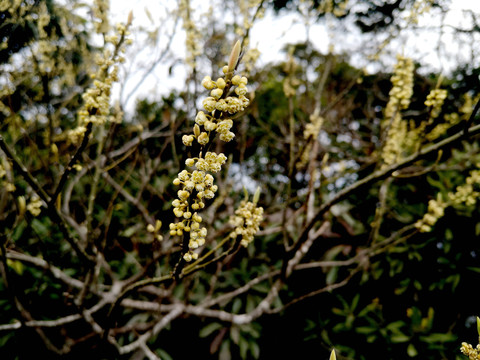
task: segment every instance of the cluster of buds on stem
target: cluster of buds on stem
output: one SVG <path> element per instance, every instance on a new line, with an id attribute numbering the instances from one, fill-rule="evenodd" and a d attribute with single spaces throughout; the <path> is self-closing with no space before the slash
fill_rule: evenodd
<path id="1" fill-rule="evenodd" d="M 479 187 L 480 181 L 480 170 L 472 170 L 467 178 L 466 177 L 465 183 L 457 187 L 455 192 L 449 192 L 447 201 L 443 200 L 440 196 L 435 200 L 430 200 L 428 206 L 428 211 L 421 220 L 417 221 L 415 225 L 421 232 L 428 232 L 432 230 L 432 226 L 444 215 L 444 210 L 449 206 L 461 206 L 459 205 L 471 206 L 475 205 L 480 195 Z M 480 167 L 480 163 L 476 165 Z"/>
<path id="2" fill-rule="evenodd" d="M 381 156 L 383 160 L 383 167 L 389 166 L 396 162 L 401 158 L 409 144 L 405 144 L 409 140 L 407 135 L 408 131 L 408 124 L 402 120 L 401 110 L 408 108 L 413 92 L 413 77 L 414 67 L 413 60 L 399 55 L 397 58 L 397 63 L 394 68 L 394 73 L 391 78 L 392 88 L 389 93 L 389 99 L 385 111 L 386 120 L 383 127 L 386 134 L 386 140 L 382 150 Z"/>
<path id="3" fill-rule="evenodd" d="M 399 110 L 408 108 L 413 92 L 413 79 L 414 65 L 412 59 L 397 55 L 397 63 L 394 68 L 394 73 L 391 80 L 393 86 L 389 93 L 390 97 L 385 113 L 386 117 L 390 118 L 396 114 Z"/>
<path id="4" fill-rule="evenodd" d="M 249 104 L 249 100 L 246 96 L 248 79 L 234 74 L 239 60 L 241 49 L 240 41 L 237 41 L 231 53 L 229 61 L 222 69 L 224 76 L 214 81 L 208 76 L 203 79 L 202 86 L 211 93 L 203 102 L 204 111 L 199 111 L 196 116 L 192 134 L 183 136 L 182 140 L 185 146 L 189 147 L 198 144 L 199 150 L 198 155 L 188 158 L 185 163 L 190 170 L 182 170 L 174 180 L 173 184 L 182 188 L 177 192 L 178 198 L 172 202 L 174 214 L 179 221 L 170 224 L 170 235 L 175 236 L 189 236 L 188 243 L 188 249 L 184 249 L 183 259 L 188 262 L 199 257 L 195 250 L 206 242 L 207 229 L 201 226 L 202 218 L 198 212 L 206 206 L 205 201 L 213 198 L 219 187 L 214 184 L 214 178 L 211 173 L 216 173 L 220 171 L 227 158 L 222 152 L 218 154 L 212 151 L 207 151 L 211 141 L 218 133 L 220 140 L 227 142 L 232 140 L 235 135 L 231 130 L 233 126 L 232 115 L 244 110 Z"/>
<path id="5" fill-rule="evenodd" d="M 240 206 L 235 212 L 235 214 L 229 221 L 235 228 L 230 234 L 231 238 L 236 238 L 237 236 L 241 236 L 240 244 L 245 247 L 252 242 L 256 233 L 258 232 L 260 223 L 263 219 L 263 208 L 257 206 L 260 193 L 260 188 L 257 188 L 252 203 L 246 199 L 241 201 Z"/>
<path id="6" fill-rule="evenodd" d="M 86 126 L 90 123 L 97 125 L 102 125 L 106 123 L 110 110 L 110 99 L 112 84 L 118 80 L 118 64 L 126 61 L 122 54 L 126 51 L 125 46 L 131 44 L 131 39 L 126 38 L 129 34 L 128 28 L 132 21 L 132 13 L 130 13 L 128 19 L 127 24 L 118 24 L 116 29 L 117 33 L 113 35 L 105 35 L 105 48 L 102 54 L 96 57 L 97 72 L 90 75 L 93 80 L 93 87 L 90 88 L 82 95 L 84 102 L 83 108 L 79 111 L 79 126 L 75 129 L 69 131 L 68 138 L 73 143 L 78 143 L 82 138 L 86 130 Z M 107 48 L 108 43 L 113 45 L 113 51 Z"/>
<path id="7" fill-rule="evenodd" d="M 433 89 L 428 95 L 426 100 L 424 104 L 429 107 L 431 107 L 431 112 L 430 116 L 431 120 L 435 119 L 436 118 L 440 115 L 443 104 L 447 96 L 447 91 L 444 89 Z"/>

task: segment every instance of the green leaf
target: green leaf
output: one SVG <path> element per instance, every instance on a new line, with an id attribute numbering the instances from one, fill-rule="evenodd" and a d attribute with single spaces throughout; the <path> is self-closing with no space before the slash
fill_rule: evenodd
<path id="1" fill-rule="evenodd" d="M 7 265 L 19 275 L 22 275 L 23 273 L 24 268 L 23 264 L 19 261 L 15 260 L 7 259 Z"/>
<path id="2" fill-rule="evenodd" d="M 355 330 L 357 333 L 362 334 L 370 334 L 376 331 L 376 329 L 371 327 L 364 326 L 362 327 L 356 327 Z"/>
<path id="3" fill-rule="evenodd" d="M 220 349 L 219 356 L 219 360 L 231 360 L 230 342 L 227 340 L 223 342 L 222 343 Z"/>
<path id="4" fill-rule="evenodd" d="M 475 235 L 478 236 L 480 235 L 480 222 L 477 222 L 475 228 Z"/>
<path id="5" fill-rule="evenodd" d="M 410 357 L 414 357 L 417 356 L 418 352 L 413 344 L 409 344 L 407 348 L 407 353 Z"/>
<path id="6" fill-rule="evenodd" d="M 327 273 L 326 280 L 327 285 L 331 285 L 332 284 L 337 280 L 337 276 L 339 268 L 338 267 L 334 267 Z"/>
<path id="7" fill-rule="evenodd" d="M 199 331 L 199 337 L 203 338 L 207 337 L 213 333 L 214 332 L 224 327 L 219 323 L 210 323 Z"/>
<path id="8" fill-rule="evenodd" d="M 253 358 L 258 359 L 260 358 L 260 348 L 257 342 L 256 341 L 252 341 L 248 344 L 250 344 L 250 351 L 253 357 Z"/>
<path id="9" fill-rule="evenodd" d="M 232 326 L 230 329 L 230 336 L 233 341 L 236 345 L 238 345 L 240 336 L 240 331 L 238 327 L 236 326 Z"/>
<path id="10" fill-rule="evenodd" d="M 18 241 L 23 233 L 23 232 L 27 226 L 27 222 L 23 221 L 19 223 L 19 224 L 14 230 L 12 236 L 13 242 L 14 242 Z"/>
<path id="11" fill-rule="evenodd" d="M 403 334 L 399 334 L 397 335 L 392 335 L 390 338 L 393 344 L 394 343 L 402 343 L 406 342 L 410 340 L 410 337 L 407 336 Z"/>
<path id="12" fill-rule="evenodd" d="M 249 346 L 247 345 L 249 345 L 246 339 L 242 337 L 240 337 L 239 342 L 240 356 L 242 359 L 246 359 L 247 357 L 247 353 Z"/>
<path id="13" fill-rule="evenodd" d="M 127 238 L 133 237 L 132 236 L 140 230 L 143 226 L 142 224 L 136 224 L 126 229 L 122 232 L 121 231 L 120 235 Z"/>
<path id="14" fill-rule="evenodd" d="M 351 307 L 351 311 L 354 311 L 358 305 L 359 300 L 360 298 L 360 294 L 357 293 L 353 299 L 352 302 L 350 309 Z"/>
<path id="15" fill-rule="evenodd" d="M 238 297 L 234 299 L 232 307 L 232 313 L 237 314 L 238 314 L 240 310 L 242 305 L 242 300 Z"/>
<path id="16" fill-rule="evenodd" d="M 421 340 L 428 343 L 440 343 L 456 341 L 457 340 L 457 336 L 453 334 L 435 333 L 433 333 L 426 336 L 424 336 L 420 337 Z"/>
<path id="17" fill-rule="evenodd" d="M 31 225 L 35 232 L 42 238 L 47 236 L 48 232 L 48 227 L 40 221 L 38 219 L 34 218 L 31 223 Z"/>
<path id="18" fill-rule="evenodd" d="M 480 319 L 477 315 L 476 319 L 477 327 L 477 332 L 480 337 Z"/>
<path id="19" fill-rule="evenodd" d="M 387 329 L 393 332 L 397 331 L 398 332 L 401 327 L 405 325 L 405 323 L 404 322 L 399 320 L 400 321 L 397 321 L 390 323 L 386 326 Z"/>
<path id="20" fill-rule="evenodd" d="M 167 352 L 162 349 L 156 349 L 156 352 L 162 360 L 173 360 L 173 359 Z"/>

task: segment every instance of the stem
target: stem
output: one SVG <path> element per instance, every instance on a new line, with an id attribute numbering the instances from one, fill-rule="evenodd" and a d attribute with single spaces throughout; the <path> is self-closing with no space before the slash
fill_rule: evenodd
<path id="1" fill-rule="evenodd" d="M 85 133 L 81 143 L 76 152 L 72 157 L 64 171 L 52 197 L 49 204 L 55 204 L 56 200 L 63 188 L 75 164 L 79 159 L 81 155 L 85 149 L 88 143 L 89 137 L 92 131 L 93 124 L 91 122 L 87 124 Z"/>

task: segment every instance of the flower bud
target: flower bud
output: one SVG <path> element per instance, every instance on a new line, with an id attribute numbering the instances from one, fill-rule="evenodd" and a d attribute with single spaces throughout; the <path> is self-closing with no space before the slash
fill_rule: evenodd
<path id="1" fill-rule="evenodd" d="M 201 145 L 205 145 L 209 142 L 209 138 L 207 133 L 204 132 L 202 133 L 198 136 L 198 143 Z"/>
<path id="2" fill-rule="evenodd" d="M 236 68 L 239 57 L 241 50 L 241 44 L 239 39 L 235 44 L 230 55 L 229 61 L 228 64 L 228 72 L 233 72 L 235 69 Z"/>
<path id="3" fill-rule="evenodd" d="M 200 128 L 196 123 L 194 127 L 193 131 L 194 129 L 194 134 L 197 139 L 198 139 L 198 138 L 200 135 Z"/>

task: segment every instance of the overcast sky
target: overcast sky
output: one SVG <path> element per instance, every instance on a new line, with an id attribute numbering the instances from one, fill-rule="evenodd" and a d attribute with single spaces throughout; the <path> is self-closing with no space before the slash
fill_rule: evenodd
<path id="1" fill-rule="evenodd" d="M 469 56 L 465 45 L 461 45 L 461 41 L 447 32 L 442 34 L 434 31 L 417 31 L 413 33 L 403 32 L 393 45 L 398 48 L 398 52 L 414 58 L 423 64 L 431 66 L 435 71 L 448 73 L 459 58 Z M 259 65 L 282 61 L 285 56 L 281 51 L 285 44 L 306 41 L 306 28 L 300 16 L 296 13 L 282 13 L 278 16 L 267 10 L 266 16 L 255 23 L 251 31 L 251 45 L 257 47 L 261 54 Z M 135 28 L 141 26 L 153 29 L 161 23 L 165 30 L 163 36 L 173 30 L 173 19 L 165 13 L 176 8 L 177 1 L 117 0 L 111 2 L 111 14 L 112 22 L 125 21 L 130 10 L 134 11 L 133 31 L 138 44 L 134 49 L 136 57 L 133 68 L 135 68 L 147 63 L 158 54 L 159 50 L 153 50 L 137 46 L 144 41 L 135 35 Z M 173 73 L 169 74 L 170 61 L 163 66 L 159 64 L 127 104 L 127 109 L 133 109 L 136 97 L 148 96 L 157 97 L 162 94 L 167 94 L 173 89 L 184 89 L 186 72 L 180 67 L 175 67 Z M 324 23 L 310 25 L 310 40 L 318 51 L 327 52 L 330 44 L 335 44 L 335 51 L 347 50 L 355 54 L 360 43 L 356 38 L 361 36 L 353 26 L 348 26 L 345 33 L 328 31 Z M 480 13 L 480 1 L 464 0 L 452 0 L 449 13 L 442 21 L 453 26 L 469 25 L 470 19 L 465 16 L 464 10 L 471 10 Z M 185 35 L 180 22 L 176 26 L 176 33 L 170 49 L 176 58 L 180 59 L 185 57 Z M 426 27 L 439 24 L 441 20 L 437 13 L 431 12 L 420 19 L 419 26 Z M 207 11 L 209 2 L 194 0 L 190 0 L 196 17 Z M 358 61 L 360 65 L 375 70 L 375 63 L 368 64 L 361 53 L 362 49 L 358 48 L 358 56 L 353 56 L 353 61 Z M 436 47 L 440 38 L 449 45 L 446 53 L 439 55 Z M 127 82 L 126 95 L 134 86 L 139 75 L 135 75 Z M 167 37 L 159 40 L 160 48 L 165 45 Z M 151 14 L 151 20 L 147 15 L 145 9 Z M 394 61 L 390 58 L 385 63 Z M 222 11 L 216 6 L 217 11 Z"/>

